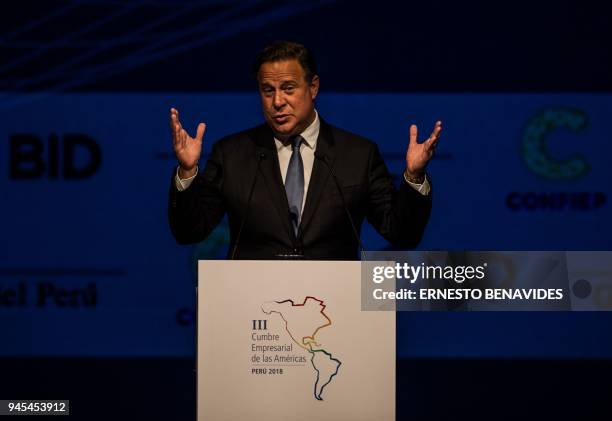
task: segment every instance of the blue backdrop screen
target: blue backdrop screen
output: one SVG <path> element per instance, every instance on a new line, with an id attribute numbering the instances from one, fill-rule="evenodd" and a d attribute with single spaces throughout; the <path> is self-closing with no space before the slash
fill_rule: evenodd
<path id="1" fill-rule="evenodd" d="M 177 246 L 167 224 L 167 195 L 174 162 L 168 126 L 169 107 L 179 108 L 184 126 L 193 133 L 200 120 L 206 122 L 205 151 L 221 136 L 261 123 L 262 117 L 256 92 L 223 94 L 53 94 L 4 96 L 0 131 L 4 144 L 0 152 L 0 193 L 2 200 L 0 271 L 0 327 L 3 333 L 0 355 L 99 356 L 186 356 L 194 353 L 193 309 L 197 258 L 223 258 L 227 249 L 227 227 L 222 223 L 206 242 L 193 246 Z M 612 95 L 572 94 L 372 94 L 324 93 L 318 99 L 317 110 L 328 122 L 377 141 L 391 172 L 398 178 L 403 169 L 410 123 L 418 124 L 421 140 L 427 137 L 437 119 L 443 120 L 444 130 L 436 157 L 429 167 L 434 191 L 433 214 L 420 248 L 426 250 L 611 250 L 610 202 L 612 171 L 608 162 L 612 149 L 608 125 L 612 109 Z M 400 357 L 455 356 L 554 356 L 585 357 L 612 356 L 609 313 L 406 313 L 398 315 L 398 353 Z M 384 249 L 388 244 L 367 225 L 362 233 L 367 250 Z"/>

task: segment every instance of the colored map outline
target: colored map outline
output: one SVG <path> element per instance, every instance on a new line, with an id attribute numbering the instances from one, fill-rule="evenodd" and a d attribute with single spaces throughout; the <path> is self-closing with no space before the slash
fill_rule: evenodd
<path id="1" fill-rule="evenodd" d="M 312 354 L 311 361 L 313 368 L 317 373 L 317 378 L 314 387 L 314 395 L 316 400 L 323 401 L 322 395 L 324 389 L 338 373 L 339 369 L 342 364 L 343 363 L 324 349 L 314 349 L 313 345 L 318 347 L 321 345 L 316 342 L 315 337 L 316 335 L 321 329 L 332 325 L 332 321 L 324 312 L 326 307 L 324 301 L 312 296 L 306 296 L 302 304 L 296 304 L 293 300 L 289 299 L 273 302 L 277 304 L 291 303 L 291 307 L 304 307 L 309 299 L 313 300 L 319 303 L 321 307 L 320 313 L 328 322 L 317 327 L 311 336 L 304 336 L 301 342 L 295 339 L 288 326 L 288 321 L 280 311 L 272 310 L 266 312 L 263 307 L 261 309 L 263 313 L 268 314 L 277 313 L 285 323 L 285 329 L 293 341 L 299 346 L 308 352 Z M 317 388 L 320 378 L 320 371 L 316 366 L 314 361 L 317 352 L 321 352 L 327 355 L 329 359 L 335 361 L 337 364 L 335 372 L 330 376 L 328 381 L 322 385 L 318 394 L 317 393 Z"/>

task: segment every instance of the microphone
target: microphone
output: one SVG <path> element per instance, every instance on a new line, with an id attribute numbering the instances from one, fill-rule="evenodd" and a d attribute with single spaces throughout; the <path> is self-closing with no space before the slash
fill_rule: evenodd
<path id="1" fill-rule="evenodd" d="M 339 183 L 332 166 L 329 161 L 328 157 L 324 154 L 317 150 L 315 150 L 315 157 L 323 162 L 327 167 L 333 179 L 341 198 L 342 204 L 351 226 L 354 235 L 359 245 L 362 258 L 363 259 L 365 255 L 364 252 L 364 247 L 359 235 L 352 217 L 350 213 L 343 193 Z"/>
<path id="2" fill-rule="evenodd" d="M 254 190 L 255 185 L 258 177 L 261 163 L 266 157 L 266 153 L 261 151 L 257 152 L 257 165 L 255 173 L 250 189 L 245 209 L 245 213 L 242 219 L 230 257 L 231 261 L 235 259 L 238 248 L 239 243 L 243 229 L 247 219 Z"/>

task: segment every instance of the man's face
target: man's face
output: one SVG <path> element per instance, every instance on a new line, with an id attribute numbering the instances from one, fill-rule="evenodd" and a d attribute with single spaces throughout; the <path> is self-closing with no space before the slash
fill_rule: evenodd
<path id="1" fill-rule="evenodd" d="M 264 116 L 266 121 L 278 137 L 285 137 L 301 133 L 305 129 L 311 124 L 315 117 L 314 106 L 314 100 L 318 92 L 319 84 L 319 78 L 315 75 L 310 83 L 306 82 L 304 70 L 296 59 L 262 63 L 258 73 L 258 82 Z"/>

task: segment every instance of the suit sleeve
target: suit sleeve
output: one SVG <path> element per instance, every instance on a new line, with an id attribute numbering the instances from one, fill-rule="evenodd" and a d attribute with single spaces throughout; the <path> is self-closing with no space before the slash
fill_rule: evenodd
<path id="1" fill-rule="evenodd" d="M 183 191 L 178 191 L 174 177 L 176 173 L 176 168 L 173 172 L 169 194 L 168 214 L 170 229 L 178 244 L 190 244 L 202 241 L 206 238 L 222 219 L 226 210 L 222 194 L 223 178 L 223 159 L 221 147 L 218 143 L 213 146 L 211 154 L 206 164 L 204 171 L 199 171 L 197 175 L 189 187 Z"/>
<path id="2" fill-rule="evenodd" d="M 369 159 L 369 196 L 367 214 L 368 221 L 381 235 L 395 247 L 408 248 L 415 248 L 421 240 L 431 212 L 432 200 L 432 194 L 424 195 L 418 192 L 413 188 L 401 177 L 399 191 L 394 185 L 384 162 L 376 145 L 373 145 Z"/>

